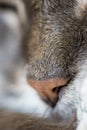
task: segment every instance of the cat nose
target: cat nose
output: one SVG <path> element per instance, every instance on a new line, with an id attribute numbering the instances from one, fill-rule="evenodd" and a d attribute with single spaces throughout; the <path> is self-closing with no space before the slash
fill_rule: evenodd
<path id="1" fill-rule="evenodd" d="M 31 86 L 36 89 L 44 100 L 49 100 L 53 102 L 57 101 L 58 97 L 58 88 L 61 88 L 62 86 L 66 86 L 67 82 L 68 84 L 68 79 L 61 78 L 57 78 L 55 79 L 41 80 L 42 81 L 38 80 L 29 79 L 28 81 Z"/>

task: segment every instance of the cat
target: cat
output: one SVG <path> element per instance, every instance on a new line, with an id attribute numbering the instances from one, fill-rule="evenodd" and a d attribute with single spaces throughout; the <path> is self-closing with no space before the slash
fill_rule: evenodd
<path id="1" fill-rule="evenodd" d="M 77 114 L 77 130 L 86 130 L 86 90 L 86 68 L 87 42 L 86 37 L 87 29 L 86 20 L 87 14 L 86 16 L 87 7 L 86 9 L 87 1 L 85 0 L 81 1 L 81 0 L 40 0 L 42 1 L 37 0 L 27 1 L 29 0 L 24 0 L 24 4 L 25 7 L 29 16 L 27 16 L 29 21 L 31 24 L 30 31 L 25 35 L 24 33 L 24 40 L 27 39 L 25 43 L 23 40 L 23 44 L 22 48 L 24 52 L 24 59 L 26 59 L 26 63 L 21 70 L 20 76 L 14 77 L 17 79 L 17 83 L 14 87 L 14 89 L 9 89 L 5 91 L 1 85 L 2 89 L 5 94 L 2 94 L 0 105 L 0 107 L 12 110 L 12 109 L 19 112 L 25 112 L 34 114 L 36 116 L 41 116 L 42 118 L 47 117 L 52 119 L 57 118 L 60 116 L 65 120 L 70 119 L 75 111 Z M 18 39 L 17 49 L 19 44 L 21 44 Z M 30 9 L 28 13 L 28 7 L 30 4 Z M 20 65 L 16 71 L 21 69 Z M 19 25 L 19 22 L 14 22 L 18 25 Z M 20 27 L 18 27 L 20 35 L 20 31 Z M 14 26 L 10 26 L 12 29 Z M 23 3 L 23 1 L 18 1 Z M 26 26 L 28 24 L 25 24 L 25 28 Z M 27 80 L 25 79 L 27 75 Z M 34 100 L 36 101 L 34 105 Z M 17 15 L 16 19 L 19 16 Z M 16 31 L 18 33 L 17 28 Z M 23 37 L 19 37 L 20 39 Z M 18 100 L 19 98 L 19 102 L 17 102 Z M 35 88 L 36 90 L 32 89 Z M 9 104 L 5 103 L 8 102 Z M 31 4 L 28 3 L 31 2 Z M 19 56 L 19 50 L 18 53 Z M 13 14 L 12 17 L 13 19 Z M 20 46 L 19 49 L 20 51 Z M 23 60 L 22 63 L 23 65 Z M 51 129 L 51 124 L 50 127 Z"/>

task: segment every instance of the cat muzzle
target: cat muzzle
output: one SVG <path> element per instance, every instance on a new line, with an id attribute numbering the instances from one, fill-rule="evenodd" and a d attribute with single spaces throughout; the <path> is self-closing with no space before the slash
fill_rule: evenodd
<path id="1" fill-rule="evenodd" d="M 66 86 L 69 80 L 67 79 L 61 78 L 57 78 L 55 79 L 41 80 L 42 81 L 38 80 L 29 79 L 28 82 L 34 89 L 36 89 L 39 94 L 42 98 L 43 99 L 47 102 L 49 101 L 49 103 L 51 106 L 55 106 L 56 102 L 57 104 L 58 99 L 58 95 L 59 91 L 62 87 Z"/>

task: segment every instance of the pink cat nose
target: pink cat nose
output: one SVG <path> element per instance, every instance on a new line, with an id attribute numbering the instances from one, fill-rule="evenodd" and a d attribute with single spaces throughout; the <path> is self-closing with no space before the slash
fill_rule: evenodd
<path id="1" fill-rule="evenodd" d="M 57 99 L 58 99 L 58 93 L 57 89 L 61 87 L 66 85 L 68 81 L 68 79 L 60 78 L 58 78 L 54 79 L 56 78 L 52 79 L 44 80 L 41 81 L 30 79 L 28 81 L 31 86 L 37 90 L 43 99 L 48 100 L 48 99 L 53 102 Z"/>

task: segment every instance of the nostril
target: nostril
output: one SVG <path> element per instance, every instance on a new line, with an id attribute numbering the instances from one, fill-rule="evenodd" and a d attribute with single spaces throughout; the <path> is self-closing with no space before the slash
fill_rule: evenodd
<path id="1" fill-rule="evenodd" d="M 59 88 L 61 87 L 56 87 L 51 90 L 55 93 L 58 93 L 59 92 Z"/>
<path id="2" fill-rule="evenodd" d="M 53 92 L 57 94 L 59 93 L 62 88 L 66 87 L 66 85 L 62 85 L 64 86 L 59 86 L 52 89 Z"/>

